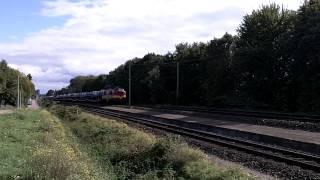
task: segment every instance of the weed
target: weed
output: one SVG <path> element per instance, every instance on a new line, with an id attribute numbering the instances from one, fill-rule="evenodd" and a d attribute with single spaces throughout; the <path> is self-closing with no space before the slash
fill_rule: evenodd
<path id="1" fill-rule="evenodd" d="M 38 178 L 41 179 L 56 179 L 63 180 L 70 176 L 72 164 L 69 159 L 67 159 L 64 153 L 64 152 L 58 150 L 54 150 L 43 148 L 44 149 L 41 148 L 36 151 L 29 162 L 28 163 L 32 168 L 33 172 L 33 176 Z"/>

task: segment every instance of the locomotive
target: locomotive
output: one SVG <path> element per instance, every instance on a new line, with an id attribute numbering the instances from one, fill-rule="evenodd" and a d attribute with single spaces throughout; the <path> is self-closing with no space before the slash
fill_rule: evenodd
<path id="1" fill-rule="evenodd" d="M 123 88 L 115 87 L 117 88 L 113 88 L 103 89 L 99 91 L 84 92 L 76 93 L 72 93 L 57 95 L 53 97 L 51 97 L 52 99 L 60 101 L 73 101 L 90 102 L 109 103 L 121 103 L 125 102 L 126 98 L 126 92 Z"/>

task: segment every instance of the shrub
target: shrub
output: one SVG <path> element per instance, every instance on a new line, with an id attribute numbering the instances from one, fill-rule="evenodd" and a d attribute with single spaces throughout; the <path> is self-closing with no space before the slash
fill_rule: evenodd
<path id="1" fill-rule="evenodd" d="M 39 131 L 46 132 L 52 132 L 53 130 L 53 128 L 49 122 L 45 120 L 41 120 L 39 123 L 39 128 L 38 126 Z"/>
<path id="2" fill-rule="evenodd" d="M 25 112 L 26 113 L 24 110 L 19 110 L 15 112 L 16 119 L 23 120 L 26 118 Z"/>
<path id="3" fill-rule="evenodd" d="M 60 105 L 52 105 L 49 109 L 49 111 L 56 115 L 60 118 L 64 120 L 73 121 L 74 121 L 79 118 L 78 117 L 81 112 L 81 109 L 77 106 L 67 106 L 67 107 Z"/>
<path id="4" fill-rule="evenodd" d="M 45 108 L 49 108 L 57 104 L 53 101 L 42 99 L 38 100 L 37 102 L 40 106 Z"/>

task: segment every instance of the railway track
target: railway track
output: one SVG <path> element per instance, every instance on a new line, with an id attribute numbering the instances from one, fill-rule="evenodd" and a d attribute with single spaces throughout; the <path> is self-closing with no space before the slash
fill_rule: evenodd
<path id="1" fill-rule="evenodd" d="M 175 125 L 169 123 L 161 122 L 161 118 L 157 117 L 153 117 L 146 115 L 139 115 L 127 112 L 124 112 L 116 110 L 105 109 L 100 107 L 89 105 L 77 104 L 85 110 L 89 112 L 104 116 L 114 117 L 128 121 L 141 124 L 150 127 L 162 130 L 176 134 L 203 141 L 219 145 L 240 151 L 255 155 L 274 160 L 278 162 L 283 162 L 289 165 L 298 166 L 302 168 L 302 169 L 311 170 L 318 173 L 320 172 L 320 156 L 313 155 L 306 153 L 301 152 L 273 146 L 261 144 L 254 142 L 230 137 L 216 134 L 209 132 L 188 128 Z"/>
<path id="2" fill-rule="evenodd" d="M 237 110 L 223 109 L 212 108 L 196 107 L 178 106 L 155 105 L 153 106 L 136 106 L 139 107 L 152 108 L 156 109 L 186 111 L 191 111 L 195 112 L 211 114 L 228 115 L 247 117 L 264 118 L 277 119 L 281 120 L 294 121 L 306 122 L 315 123 L 320 123 L 320 115 L 297 114 L 287 113 L 268 112 L 254 111 Z"/>

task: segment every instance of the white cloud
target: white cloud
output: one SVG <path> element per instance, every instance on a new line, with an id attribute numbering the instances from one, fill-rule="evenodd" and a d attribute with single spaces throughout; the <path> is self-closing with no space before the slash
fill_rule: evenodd
<path id="1" fill-rule="evenodd" d="M 43 90 L 50 88 L 60 88 L 65 85 L 72 76 L 79 75 L 107 73 L 125 61 L 134 57 L 142 56 L 148 52 L 165 53 L 174 49 L 174 45 L 181 42 L 207 41 L 215 37 L 219 37 L 226 32 L 233 33 L 241 21 L 243 15 L 250 12 L 263 4 L 268 4 L 274 1 L 266 0 L 226 0 L 222 1 L 216 0 L 125 0 L 84 0 L 80 1 L 68 0 L 51 0 L 44 2 L 44 7 L 41 13 L 44 16 L 68 16 L 67 22 L 61 27 L 54 27 L 30 34 L 20 42 L 14 43 L 0 43 L 0 57 L 7 59 L 13 66 L 18 67 L 24 72 L 33 74 L 37 87 Z M 278 0 L 277 3 L 291 9 L 297 9 L 303 0 Z"/>

